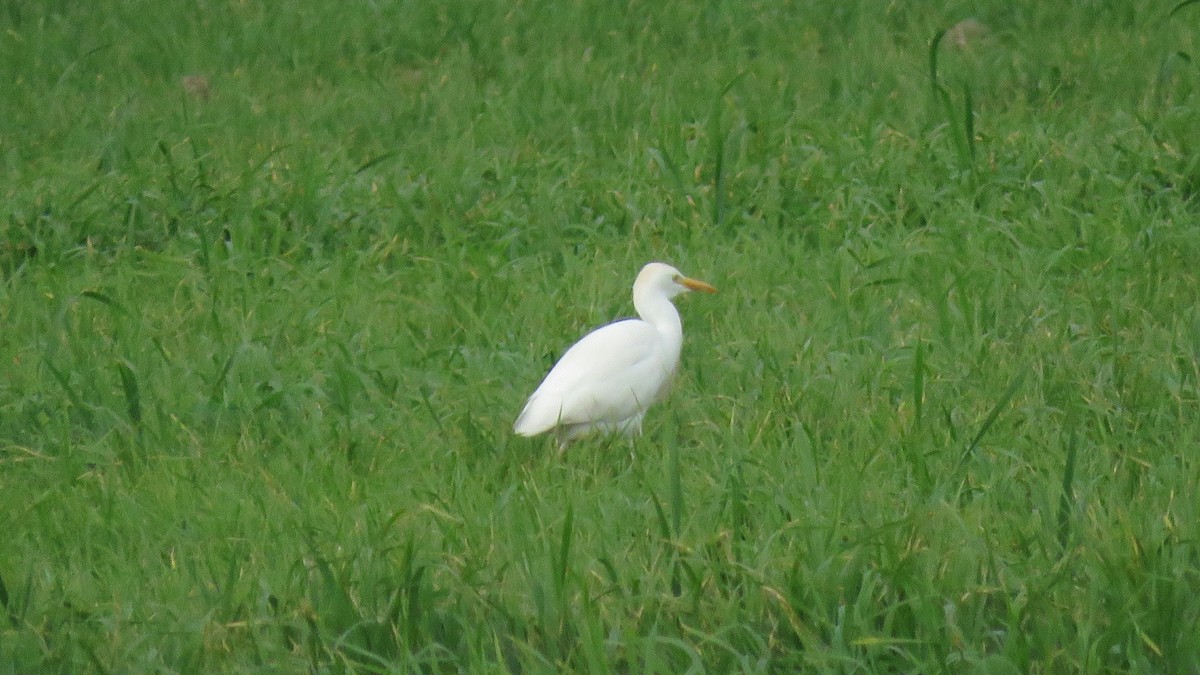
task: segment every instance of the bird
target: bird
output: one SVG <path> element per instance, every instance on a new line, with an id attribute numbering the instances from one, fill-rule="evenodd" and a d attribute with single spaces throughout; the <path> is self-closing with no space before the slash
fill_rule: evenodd
<path id="1" fill-rule="evenodd" d="M 671 299 L 690 290 L 714 294 L 717 290 L 708 283 L 687 277 L 673 266 L 660 262 L 651 262 L 642 268 L 632 287 L 633 303 L 639 317 L 615 321 L 590 332 L 569 348 L 552 368 L 528 400 L 513 426 L 514 433 L 528 437 L 554 431 L 560 451 L 576 438 L 595 432 L 606 434 L 620 433 L 630 438 L 641 433 L 642 420 L 648 408 L 666 396 L 678 365 L 682 343 L 682 322 Z"/>

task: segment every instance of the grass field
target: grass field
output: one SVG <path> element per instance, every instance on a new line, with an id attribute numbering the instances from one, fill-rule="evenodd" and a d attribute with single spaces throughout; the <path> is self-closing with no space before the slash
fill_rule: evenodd
<path id="1" fill-rule="evenodd" d="M 339 5 L 124 0 L 108 3 L 5 3 L 0 24 L 0 672 L 617 672 L 1200 673 L 1200 4 L 1193 2 L 847 2 L 355 2 Z M 639 441 L 590 439 L 558 456 L 549 440 L 513 438 L 510 424 L 552 361 L 587 329 L 632 312 L 628 286 L 644 262 L 664 259 L 722 291 L 679 301 L 686 336 L 681 374 L 670 400 L 652 411 Z"/>

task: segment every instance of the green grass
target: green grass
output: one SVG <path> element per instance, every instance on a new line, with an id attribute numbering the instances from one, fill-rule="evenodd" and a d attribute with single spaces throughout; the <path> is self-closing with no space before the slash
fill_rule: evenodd
<path id="1" fill-rule="evenodd" d="M 962 2 L 931 10 L 918 3 L 375 3 L 267 9 L 260 3 L 9 3 L 0 14 L 0 365 L 0 672 L 1045 672 L 1200 672 L 1200 226 L 1200 5 L 1169 2 Z M 686 335 L 681 378 L 635 445 L 595 438 L 559 455 L 548 441 L 513 438 L 510 423 L 553 359 L 585 330 L 632 311 L 628 288 L 642 263 L 662 258 L 722 291 L 680 300 Z M 946 29 L 971 16 L 988 28 L 962 45 Z M 207 96 L 184 90 L 187 75 L 208 78 Z"/>

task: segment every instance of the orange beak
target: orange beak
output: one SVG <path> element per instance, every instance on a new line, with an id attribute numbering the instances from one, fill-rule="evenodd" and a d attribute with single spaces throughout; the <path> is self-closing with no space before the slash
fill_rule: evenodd
<path id="1" fill-rule="evenodd" d="M 685 277 L 680 277 L 678 280 L 679 283 L 690 290 L 708 293 L 716 293 L 717 289 L 711 285 L 703 281 Z"/>

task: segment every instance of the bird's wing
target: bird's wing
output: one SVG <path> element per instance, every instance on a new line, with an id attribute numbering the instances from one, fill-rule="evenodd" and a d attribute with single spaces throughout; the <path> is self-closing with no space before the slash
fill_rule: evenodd
<path id="1" fill-rule="evenodd" d="M 532 435 L 563 425 L 623 421 L 641 412 L 660 395 L 671 374 L 662 357 L 662 338 L 654 327 L 642 320 L 630 319 L 606 325 L 587 335 L 569 349 L 556 364 L 530 398 L 514 426 L 517 433 Z"/>

